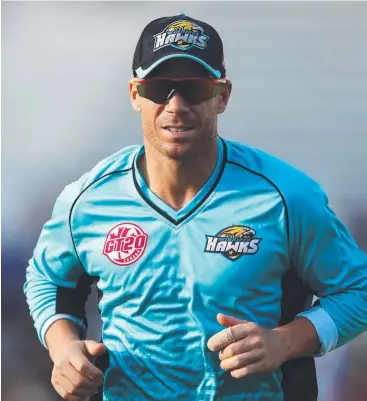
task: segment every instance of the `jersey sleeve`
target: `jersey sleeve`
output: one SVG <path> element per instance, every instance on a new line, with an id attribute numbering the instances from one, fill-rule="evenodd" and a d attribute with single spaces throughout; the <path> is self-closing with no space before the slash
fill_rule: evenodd
<path id="1" fill-rule="evenodd" d="M 81 332 L 81 338 L 85 337 L 87 324 L 85 310 L 85 304 L 91 289 L 92 277 L 88 276 L 81 265 L 75 252 L 69 226 L 69 216 L 72 205 L 80 192 L 80 184 L 78 181 L 67 186 L 57 199 L 50 220 L 44 225 L 26 271 L 26 280 L 23 288 L 32 317 L 41 343 L 47 348 L 45 341 L 45 334 L 51 324 L 60 319 L 68 319 L 79 325 Z"/>
<path id="2" fill-rule="evenodd" d="M 350 341 L 367 329 L 367 257 L 357 245 L 349 232 L 329 206 L 327 196 L 317 183 L 313 183 L 308 190 L 303 199 L 299 199 L 290 206 L 290 238 L 292 263 L 300 276 L 309 286 L 318 298 L 311 308 L 297 315 L 308 318 L 316 328 L 322 345 L 316 356 L 320 356 Z"/>

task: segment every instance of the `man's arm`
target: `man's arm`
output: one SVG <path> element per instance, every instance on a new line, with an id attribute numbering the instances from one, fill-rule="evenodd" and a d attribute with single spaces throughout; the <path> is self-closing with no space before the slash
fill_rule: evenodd
<path id="1" fill-rule="evenodd" d="M 299 318 L 286 325 L 277 327 L 272 331 L 279 333 L 282 339 L 281 344 L 283 359 L 285 361 L 302 357 L 313 356 L 317 353 L 320 348 L 321 344 L 318 334 L 313 324 L 307 318 Z"/>
<path id="2" fill-rule="evenodd" d="M 326 197 L 316 184 L 307 192 L 307 197 L 299 199 L 288 206 L 290 211 L 290 235 L 292 264 L 304 282 L 307 282 L 319 298 L 313 307 L 297 315 L 294 321 L 269 331 L 252 322 L 242 321 L 231 316 L 218 315 L 218 321 L 227 328 L 211 337 L 208 342 L 209 350 L 220 351 L 221 368 L 231 371 L 231 375 L 236 378 L 244 377 L 250 374 L 272 371 L 288 360 L 305 356 L 319 356 L 350 341 L 367 329 L 367 257 L 358 247 L 346 229 L 328 206 Z"/>
<path id="3" fill-rule="evenodd" d="M 49 351 L 50 356 L 52 360 L 56 359 L 56 355 L 57 355 L 60 349 L 66 348 L 69 344 L 73 342 L 80 341 L 80 330 L 78 326 L 69 319 L 59 319 L 52 324 L 47 331 L 45 335 L 45 343 Z"/>
<path id="4" fill-rule="evenodd" d="M 321 346 L 315 356 L 320 356 L 350 341 L 367 329 L 367 257 L 357 245 L 351 235 L 328 205 L 328 199 L 318 184 L 312 182 L 304 198 L 290 204 L 290 240 L 292 263 L 302 280 L 307 283 L 314 293 L 319 298 L 311 308 L 297 315 L 308 319 L 314 325 L 321 342 Z"/>
<path id="5" fill-rule="evenodd" d="M 24 285 L 24 291 L 35 326 L 41 343 L 46 347 L 45 340 L 45 335 L 48 329 L 57 319 L 68 319 L 74 322 L 79 328 L 81 337 L 85 337 L 86 331 L 85 303 L 90 292 L 92 278 L 86 274 L 75 253 L 69 227 L 69 216 L 71 205 L 80 192 L 78 181 L 67 186 L 58 198 L 55 204 L 51 218 L 46 223 L 43 228 L 26 271 L 26 281 Z"/>
<path id="6" fill-rule="evenodd" d="M 96 392 L 103 382 L 103 373 L 93 365 L 94 357 L 102 354 L 105 350 L 105 346 L 94 341 L 83 341 L 86 334 L 86 321 L 85 304 L 90 291 L 93 278 L 86 274 L 78 259 L 73 246 L 69 225 L 69 217 L 71 205 L 81 191 L 77 182 L 67 187 L 57 200 L 51 218 L 44 226 L 26 272 L 26 282 L 24 286 L 24 290 L 40 341 L 48 349 L 54 365 L 52 373 L 52 384 L 61 397 L 75 401 L 83 401 L 90 395 Z"/>

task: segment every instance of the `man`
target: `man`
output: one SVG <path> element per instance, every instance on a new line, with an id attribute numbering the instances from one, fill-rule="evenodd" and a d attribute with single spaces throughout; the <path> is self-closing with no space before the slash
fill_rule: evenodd
<path id="1" fill-rule="evenodd" d="M 222 41 L 212 26 L 184 15 L 156 19 L 146 26 L 139 39 L 133 61 L 133 78 L 129 85 L 132 106 L 141 116 L 144 145 L 125 148 L 100 163 L 77 181 L 66 187 L 56 202 L 51 219 L 45 224 L 27 271 L 25 292 L 40 339 L 49 352 L 53 362 L 52 385 L 64 399 L 79 401 L 101 390 L 96 398 L 111 401 L 154 400 L 195 400 L 199 401 L 260 400 L 317 401 L 317 387 L 314 359 L 350 341 L 367 328 L 367 259 L 328 205 L 327 198 L 318 184 L 301 172 L 275 157 L 248 146 L 219 138 L 216 119 L 227 107 L 232 87 L 225 70 Z M 101 294 L 99 306 L 103 323 L 102 342 L 84 341 L 86 329 L 84 305 L 93 282 Z M 312 306 L 313 294 L 319 297 Z"/>

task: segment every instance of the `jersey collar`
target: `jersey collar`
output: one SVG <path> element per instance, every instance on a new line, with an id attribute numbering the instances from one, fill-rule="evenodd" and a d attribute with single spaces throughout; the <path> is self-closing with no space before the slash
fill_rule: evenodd
<path id="1" fill-rule="evenodd" d="M 175 225 L 179 225 L 201 207 L 213 193 L 219 181 L 224 169 L 226 161 L 226 146 L 224 140 L 220 138 L 218 140 L 218 156 L 216 166 L 213 172 L 207 181 L 198 193 L 180 210 L 176 211 L 156 195 L 149 187 L 138 169 L 137 164 L 138 159 L 145 151 L 144 145 L 141 147 L 134 158 L 133 173 L 134 184 L 139 194 L 148 205 L 161 215 Z"/>

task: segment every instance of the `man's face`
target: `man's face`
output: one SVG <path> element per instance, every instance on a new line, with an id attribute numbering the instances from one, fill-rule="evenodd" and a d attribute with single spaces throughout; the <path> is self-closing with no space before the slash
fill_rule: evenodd
<path id="1" fill-rule="evenodd" d="M 130 84 L 131 99 L 135 110 L 141 113 L 143 133 L 148 143 L 163 155 L 176 159 L 190 158 L 205 155 L 205 151 L 217 137 L 217 115 L 225 111 L 231 91 L 231 84 L 229 83 L 219 85 L 218 92 L 215 97 L 193 104 L 188 101 L 180 93 L 173 91 L 165 102 L 156 99 L 151 96 L 139 96 L 136 83 Z M 155 78 L 160 77 L 178 79 L 192 78 L 197 77 L 205 79 L 210 78 L 209 72 L 198 63 L 188 59 L 176 58 L 161 64 L 147 78 Z M 181 87 L 187 88 L 194 83 L 188 81 L 184 83 L 180 82 Z M 210 90 L 212 82 L 206 81 Z"/>

